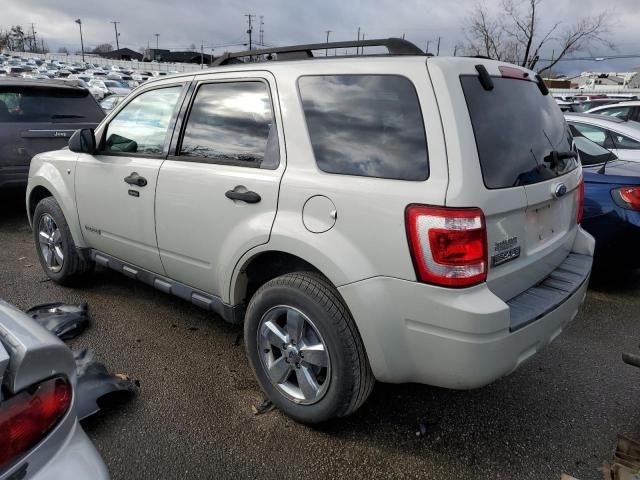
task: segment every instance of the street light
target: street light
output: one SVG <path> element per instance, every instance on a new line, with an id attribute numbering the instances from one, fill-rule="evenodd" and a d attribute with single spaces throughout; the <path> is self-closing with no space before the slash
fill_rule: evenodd
<path id="1" fill-rule="evenodd" d="M 83 64 L 85 60 L 84 53 L 83 39 L 82 32 L 82 24 L 81 19 L 76 19 L 75 22 L 76 23 L 79 25 L 80 31 L 81 46 L 82 58 Z"/>

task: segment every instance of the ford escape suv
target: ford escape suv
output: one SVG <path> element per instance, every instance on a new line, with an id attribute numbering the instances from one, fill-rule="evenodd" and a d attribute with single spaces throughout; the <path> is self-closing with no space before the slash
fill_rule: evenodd
<path id="1" fill-rule="evenodd" d="M 315 58 L 312 51 L 356 46 L 353 42 L 291 47 L 224 55 L 210 70 L 155 79 L 138 88 L 95 129 L 75 132 L 68 149 L 40 154 L 32 160 L 26 201 L 37 250 L 46 275 L 61 284 L 76 280 L 100 264 L 207 309 L 232 322 L 244 324 L 246 352 L 261 388 L 280 409 L 298 421 L 315 423 L 352 413 L 366 400 L 376 382 L 417 382 L 455 389 L 479 388 L 509 373 L 557 337 L 576 314 L 585 296 L 595 241 L 579 227 L 583 198 L 582 174 L 569 129 L 551 95 L 535 72 L 487 59 L 428 57 L 410 42 L 390 39 L 359 42 L 359 47 L 387 47 L 389 54 Z M 241 62 L 247 56 L 275 61 Z"/>

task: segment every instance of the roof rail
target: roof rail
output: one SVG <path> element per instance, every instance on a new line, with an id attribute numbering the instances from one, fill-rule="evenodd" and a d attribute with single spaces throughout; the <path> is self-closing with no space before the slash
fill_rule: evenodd
<path id="1" fill-rule="evenodd" d="M 279 60 L 284 60 L 314 58 L 312 50 L 324 50 L 342 48 L 367 47 L 381 46 L 386 47 L 389 55 L 426 55 L 423 51 L 414 44 L 404 39 L 391 37 L 392 38 L 322 43 L 270 48 L 238 52 L 225 53 L 213 62 L 213 66 L 219 66 L 234 63 L 233 60 L 245 57 L 252 57 L 256 56 L 277 54 Z"/>

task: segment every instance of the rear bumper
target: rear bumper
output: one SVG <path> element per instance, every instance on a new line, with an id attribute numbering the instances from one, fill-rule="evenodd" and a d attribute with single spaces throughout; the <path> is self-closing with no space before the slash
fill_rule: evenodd
<path id="1" fill-rule="evenodd" d="M 95 447 L 81 427 L 77 420 L 68 441 L 52 459 L 31 477 L 26 477 L 36 480 L 56 480 L 64 478 L 70 478 L 100 480 L 108 480 L 110 477 L 106 467 L 101 457 Z"/>
<path id="2" fill-rule="evenodd" d="M 32 480 L 86 479 L 97 480 L 106 480 L 110 478 L 108 471 L 100 455 L 77 421 L 74 417 L 71 428 L 66 436 L 55 442 L 49 440 L 30 453 L 26 458 L 19 462 L 6 472 L 0 475 L 0 479 L 22 478 Z"/>
<path id="3" fill-rule="evenodd" d="M 351 310 L 362 337 L 373 372 L 379 381 L 394 383 L 416 382 L 456 389 L 467 389 L 481 387 L 513 371 L 525 361 L 554 340 L 573 319 L 586 296 L 590 267 L 583 280 L 560 302 L 536 316 L 534 320 L 516 330 L 512 328 L 514 314 L 510 305 L 493 294 L 485 284 L 462 290 L 447 289 L 388 277 L 377 277 L 341 287 L 339 290 Z M 576 240 L 575 253 L 592 257 L 594 240 L 581 230 Z"/>
<path id="4" fill-rule="evenodd" d="M 28 179 L 29 165 L 24 166 L 0 166 L 0 189 L 5 188 L 21 188 L 26 187 Z"/>

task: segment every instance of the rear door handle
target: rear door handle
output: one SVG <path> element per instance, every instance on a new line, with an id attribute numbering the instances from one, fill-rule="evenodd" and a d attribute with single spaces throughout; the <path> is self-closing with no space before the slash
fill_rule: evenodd
<path id="1" fill-rule="evenodd" d="M 235 200 L 243 201 L 247 203 L 254 204 L 260 202 L 261 198 L 259 194 L 255 192 L 251 191 L 241 191 L 242 186 L 237 186 L 232 190 L 230 190 L 225 193 L 225 196 L 230 199 Z"/>
<path id="2" fill-rule="evenodd" d="M 129 176 L 125 177 L 124 180 L 127 183 L 131 185 L 137 185 L 135 186 L 143 187 L 147 185 L 147 180 L 136 172 L 132 172 Z"/>

